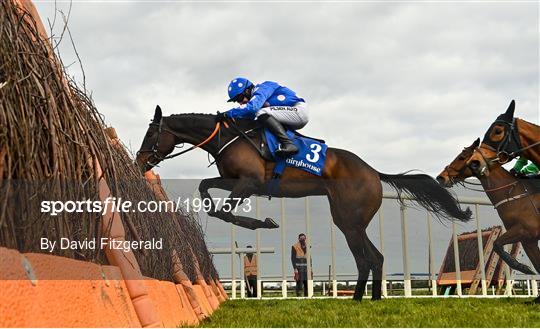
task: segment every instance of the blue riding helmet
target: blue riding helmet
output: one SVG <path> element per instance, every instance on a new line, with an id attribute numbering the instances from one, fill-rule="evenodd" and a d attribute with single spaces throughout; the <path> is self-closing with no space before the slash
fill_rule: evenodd
<path id="1" fill-rule="evenodd" d="M 246 88 L 253 85 L 248 79 L 240 77 L 233 79 L 230 83 L 228 87 L 228 92 L 229 98 L 228 102 L 233 102 L 236 97 L 245 91 Z"/>

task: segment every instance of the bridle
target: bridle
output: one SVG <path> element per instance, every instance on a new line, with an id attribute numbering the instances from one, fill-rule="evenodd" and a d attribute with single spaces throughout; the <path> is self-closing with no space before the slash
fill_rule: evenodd
<path id="1" fill-rule="evenodd" d="M 482 168 L 481 172 L 478 174 L 483 176 L 486 169 L 491 169 L 494 164 L 501 165 L 507 162 L 503 162 L 502 163 L 497 153 L 496 158 L 487 158 L 481 150 L 481 147 L 477 147 L 475 150 L 479 153 L 486 164 L 486 167 Z M 491 147 L 488 147 L 488 149 L 492 150 Z M 489 146 L 485 144 L 483 145 Z"/>
<path id="2" fill-rule="evenodd" d="M 519 136 L 519 134 L 515 118 L 513 118 L 512 122 L 507 122 L 509 121 L 499 119 L 494 122 L 491 127 L 497 124 L 501 124 L 506 126 L 506 134 L 501 142 L 493 142 L 484 138 L 483 144 L 487 146 L 487 148 L 495 152 L 497 156 L 494 160 L 498 161 L 500 164 L 504 164 L 510 161 L 514 158 L 520 153 L 530 148 L 540 145 L 540 141 L 532 144 L 526 147 L 522 147 Z M 488 131 L 491 131 L 492 127 Z"/>
<path id="3" fill-rule="evenodd" d="M 466 164 L 466 161 L 464 161 L 464 165 L 459 170 L 452 166 L 453 162 L 445 167 L 444 169 L 448 174 L 448 178 L 451 184 L 454 185 L 459 184 L 465 188 L 475 191 L 481 191 L 479 190 L 473 189 L 465 186 L 465 184 L 476 185 L 480 185 L 482 184 L 471 183 L 473 182 L 468 182 L 463 179 L 464 180 L 457 180 L 456 177 L 462 175 L 464 171 L 468 168 Z M 465 152 L 467 150 L 465 150 L 461 152 Z"/>
<path id="4" fill-rule="evenodd" d="M 457 169 L 451 166 L 452 165 L 447 165 L 444 169 L 448 174 L 448 178 L 452 185 L 454 185 L 462 182 L 461 180 L 457 180 L 455 179 L 457 176 L 462 174 L 463 172 L 467 167 L 467 166 L 462 167 L 464 168 L 458 169 Z"/>
<path id="5" fill-rule="evenodd" d="M 167 132 L 179 138 L 182 137 L 175 132 L 167 128 L 164 128 L 162 124 L 163 120 L 162 118 L 159 123 L 153 122 L 149 124 L 150 127 L 157 126 L 158 130 L 156 141 L 150 149 L 141 149 L 136 153 L 137 157 L 142 153 L 151 153 L 151 157 L 155 158 L 155 162 L 151 162 L 149 157 L 146 162 L 146 165 L 154 167 L 160 162 L 164 160 L 173 158 L 179 156 L 195 149 L 201 147 L 209 142 L 217 135 L 220 130 L 221 122 L 217 121 L 213 131 L 207 138 L 198 144 L 194 145 L 187 149 L 173 154 L 163 156 L 159 152 L 159 143 L 162 132 Z M 183 143 L 179 146 L 175 146 L 175 148 L 183 148 Z M 227 125 L 225 122 L 224 124 L 226 127 Z"/>
<path id="6" fill-rule="evenodd" d="M 529 197 L 530 202 L 534 202 L 530 198 L 530 193 L 527 188 L 523 182 L 519 180 L 514 180 L 516 181 L 501 186 L 489 189 L 484 189 L 485 193 L 500 191 L 498 190 L 503 190 L 509 188 L 508 194 L 507 192 L 508 197 L 502 200 L 501 200 L 494 204 L 494 208 L 496 209 L 503 204 L 526 197 Z M 490 159 L 486 157 L 480 149 L 482 148 L 477 148 L 476 150 L 482 157 L 488 169 L 491 169 L 491 166 L 495 163 L 501 165 L 507 162 L 501 162 L 500 158 L 498 153 L 495 158 Z M 518 184 L 520 182 L 522 187 L 525 192 L 514 196 L 510 196 L 510 195 L 514 189 Z M 480 175 L 483 175 L 485 168 L 481 171 Z"/>

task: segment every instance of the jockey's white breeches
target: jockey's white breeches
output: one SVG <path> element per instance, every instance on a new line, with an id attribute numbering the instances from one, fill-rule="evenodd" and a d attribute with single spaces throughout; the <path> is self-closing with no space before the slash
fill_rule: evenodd
<path id="1" fill-rule="evenodd" d="M 308 123 L 309 119 L 309 113 L 305 102 L 299 102 L 292 106 L 272 106 L 261 108 L 256 114 L 257 117 L 263 114 L 267 114 L 277 119 L 281 123 L 286 126 L 292 129 L 297 130 L 302 128 Z"/>

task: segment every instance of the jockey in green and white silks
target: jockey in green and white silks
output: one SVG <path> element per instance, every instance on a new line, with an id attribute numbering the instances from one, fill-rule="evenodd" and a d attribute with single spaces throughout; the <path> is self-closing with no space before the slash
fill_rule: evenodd
<path id="1" fill-rule="evenodd" d="M 522 156 L 516 161 L 516 162 L 514 166 L 511 170 L 510 172 L 515 175 L 519 175 L 519 174 L 527 176 L 531 176 L 538 175 L 540 171 L 539 167 L 533 162 L 531 160 L 530 164 L 528 159 Z"/>
<path id="2" fill-rule="evenodd" d="M 229 102 L 236 102 L 241 105 L 220 115 L 232 118 L 239 118 L 256 119 L 272 132 L 278 139 L 280 143 L 280 148 L 276 153 L 282 157 L 286 157 L 296 154 L 298 150 L 297 146 L 290 140 L 286 133 L 284 126 L 295 130 L 300 129 L 306 125 L 308 121 L 308 111 L 304 99 L 298 97 L 294 91 L 275 82 L 267 81 L 257 85 L 252 84 L 248 79 L 239 77 L 231 81 L 228 88 Z"/>

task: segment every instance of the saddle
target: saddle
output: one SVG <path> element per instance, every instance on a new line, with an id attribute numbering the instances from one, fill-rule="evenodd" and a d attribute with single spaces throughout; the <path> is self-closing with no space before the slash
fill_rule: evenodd
<path id="1" fill-rule="evenodd" d="M 237 129 L 241 136 L 245 138 L 258 150 L 260 154 L 266 161 L 275 162 L 282 159 L 276 159 L 273 154 L 274 151 L 271 147 L 271 142 L 269 146 L 268 135 L 272 133 L 265 130 L 263 126 L 255 121 L 253 127 L 245 131 L 243 131 L 238 128 Z M 291 140 L 296 143 L 296 139 L 297 140 L 301 138 L 315 141 L 321 144 L 325 144 L 325 140 L 313 137 L 307 136 L 285 126 L 286 131 L 290 135 L 292 132 L 292 136 Z M 261 143 L 257 146 L 253 139 L 258 137 Z"/>

